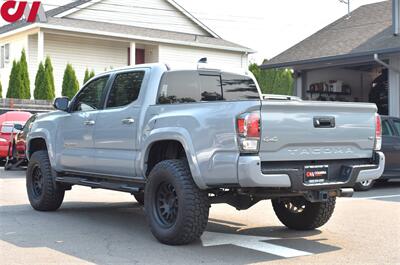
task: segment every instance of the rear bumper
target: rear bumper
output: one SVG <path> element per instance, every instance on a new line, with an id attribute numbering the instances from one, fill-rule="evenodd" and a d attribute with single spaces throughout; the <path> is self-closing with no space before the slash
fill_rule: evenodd
<path id="1" fill-rule="evenodd" d="M 322 164 L 329 164 L 334 169 L 327 183 L 308 185 L 303 183 L 303 169 L 307 162 L 292 162 L 272 163 L 267 163 L 269 167 L 266 169 L 261 167 L 263 164 L 258 156 L 240 156 L 238 164 L 238 177 L 239 185 L 244 188 L 280 188 L 289 189 L 293 191 L 323 190 L 353 187 L 356 182 L 373 179 L 377 179 L 383 174 L 385 162 L 385 158 L 384 154 L 380 152 L 376 152 L 373 159 L 365 160 L 349 160 L 323 161 Z"/>

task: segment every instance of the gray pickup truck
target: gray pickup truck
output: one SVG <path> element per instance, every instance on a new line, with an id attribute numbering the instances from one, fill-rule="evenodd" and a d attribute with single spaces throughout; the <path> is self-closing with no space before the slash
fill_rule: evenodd
<path id="1" fill-rule="evenodd" d="M 138 202 L 143 204 L 152 233 L 162 243 L 173 245 L 187 244 L 199 238 L 207 226 L 210 204 L 227 203 L 239 210 L 246 210 L 262 200 L 271 199 L 275 213 L 283 224 L 292 229 L 304 230 L 315 229 L 325 224 L 332 215 L 337 197 L 351 196 L 355 182 L 379 178 L 384 170 L 385 156 L 379 151 L 381 142 L 381 125 L 375 104 L 306 102 L 285 97 L 263 98 L 259 88 L 251 73 L 203 69 L 172 71 L 164 64 L 152 64 L 110 71 L 95 77 L 86 84 L 71 101 L 65 98 L 56 99 L 54 105 L 57 111 L 39 116 L 27 138 L 27 155 L 29 162 L 26 179 L 28 196 L 33 208 L 40 211 L 56 211 L 61 205 L 66 191 L 77 185 L 127 192 L 133 194 Z"/>

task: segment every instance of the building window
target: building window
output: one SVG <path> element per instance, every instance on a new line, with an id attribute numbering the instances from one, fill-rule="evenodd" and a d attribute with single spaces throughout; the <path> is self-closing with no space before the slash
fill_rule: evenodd
<path id="1" fill-rule="evenodd" d="M 7 65 L 10 61 L 10 44 L 6 44 L 1 46 L 1 58 L 0 67 L 3 68 L 4 68 L 6 63 Z"/>

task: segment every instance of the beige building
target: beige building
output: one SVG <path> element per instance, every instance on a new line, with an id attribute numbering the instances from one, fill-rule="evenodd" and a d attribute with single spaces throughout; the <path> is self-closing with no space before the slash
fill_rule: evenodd
<path id="1" fill-rule="evenodd" d="M 174 1 L 170 0 L 139 0 L 127 1 L 105 0 L 80 0 L 46 11 L 48 23 L 27 23 L 23 21 L 0 27 L 0 43 L 1 51 L 0 76 L 3 87 L 3 98 L 6 92 L 13 59 L 19 59 L 22 49 L 26 49 L 32 90 L 39 62 L 44 60 L 46 56 L 50 56 L 53 63 L 56 86 L 56 95 L 60 96 L 63 74 L 67 63 L 71 63 L 76 71 L 81 86 L 86 68 L 93 69 L 97 74 L 107 69 L 136 64 L 160 62 L 168 64 L 173 68 L 194 67 L 200 58 L 207 57 L 210 64 L 218 66 L 237 68 L 248 66 L 248 54 L 254 50 L 224 40 Z"/>

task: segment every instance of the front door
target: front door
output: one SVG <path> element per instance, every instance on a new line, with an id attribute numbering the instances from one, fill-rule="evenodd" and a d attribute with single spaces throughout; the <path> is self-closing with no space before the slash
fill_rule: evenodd
<path id="1" fill-rule="evenodd" d="M 69 113 L 66 113 L 59 125 L 57 140 L 60 145 L 61 150 L 60 155 L 58 158 L 63 171 L 75 171 L 91 173 L 95 170 L 94 149 L 93 133 L 99 111 L 103 106 L 107 83 L 109 79 L 109 76 L 103 76 L 94 80 L 85 86 L 74 99 L 71 105 Z"/>
<path id="2" fill-rule="evenodd" d="M 137 131 L 141 107 L 138 103 L 139 94 L 146 74 L 146 70 L 128 71 L 115 74 L 112 86 L 106 101 L 106 108 L 98 114 L 94 135 L 95 155 L 96 170 L 100 174 L 105 174 L 109 176 L 132 178 L 136 177 L 134 164 L 136 159 Z"/>

